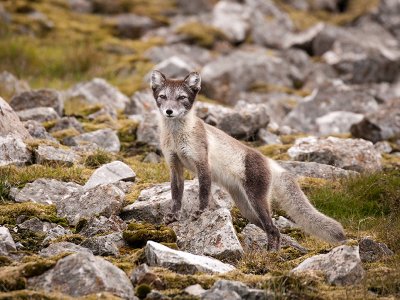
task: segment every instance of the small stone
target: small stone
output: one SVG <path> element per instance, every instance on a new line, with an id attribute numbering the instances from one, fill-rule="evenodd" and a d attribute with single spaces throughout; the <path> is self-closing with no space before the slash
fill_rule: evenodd
<path id="1" fill-rule="evenodd" d="M 4 99 L 0 97 L 0 137 L 5 137 L 11 134 L 16 137 L 23 139 L 27 139 L 31 137 L 28 131 L 27 131 L 17 115 L 10 106 Z M 0 156 L 1 158 L 1 153 Z"/>
<path id="2" fill-rule="evenodd" d="M 42 123 L 45 122 L 55 120 L 60 118 L 56 111 L 51 107 L 35 107 L 37 108 L 33 108 L 17 111 L 17 114 L 21 121 L 23 121 L 34 120 Z"/>
<path id="3" fill-rule="evenodd" d="M 311 257 L 307 259 L 291 271 L 293 273 L 308 271 L 309 270 L 322 271 L 326 276 L 327 281 L 331 284 L 336 285 L 350 285 L 359 283 L 363 278 L 365 274 L 360 258 L 358 246 L 348 246 L 344 245 L 335 248 L 327 254 L 322 254 Z"/>
<path id="4" fill-rule="evenodd" d="M 82 133 L 84 132 L 82 124 L 74 117 L 63 117 L 63 118 L 56 120 L 54 125 L 50 130 L 50 132 L 54 132 L 62 130 L 74 128 L 75 129 L 80 133 Z"/>
<path id="5" fill-rule="evenodd" d="M 158 70 L 164 74 L 169 78 L 180 78 L 184 77 L 188 74 L 194 70 L 198 69 L 198 65 L 182 57 L 178 56 L 173 56 L 171 57 L 166 59 L 155 66 L 154 69 Z M 146 78 L 150 78 L 150 75 L 147 75 Z"/>
<path id="6" fill-rule="evenodd" d="M 130 275 L 130 279 L 133 285 L 136 286 L 143 284 L 147 284 L 151 286 L 156 289 L 161 289 L 165 288 L 165 286 L 162 281 L 156 274 L 151 271 L 147 264 L 141 264 L 141 265 L 134 269 Z"/>
<path id="7" fill-rule="evenodd" d="M 30 120 L 23 123 L 25 128 L 27 129 L 29 133 L 33 138 L 38 139 L 48 140 L 53 142 L 58 143 L 58 141 L 48 133 L 44 127 L 39 122 L 32 120 Z"/>
<path id="8" fill-rule="evenodd" d="M 10 233 L 8 228 L 3 226 L 0 226 L 0 255 L 7 256 L 11 251 L 15 251 L 17 250 L 16 245 Z"/>
<path id="9" fill-rule="evenodd" d="M 196 285 L 192 285 L 185 288 L 184 291 L 185 292 L 190 295 L 198 297 L 200 297 L 206 290 L 202 288 L 203 287 L 199 284 L 194 284 Z"/>
<path id="10" fill-rule="evenodd" d="M 375 143 L 374 148 L 382 154 L 386 153 L 390 153 L 394 150 L 393 149 L 388 141 L 383 141 Z"/>
<path id="11" fill-rule="evenodd" d="M 122 232 L 127 228 L 127 224 L 119 217 L 115 215 L 110 216 L 112 217 L 107 218 L 103 216 L 93 217 L 86 221 L 82 227 L 79 231 L 79 234 L 87 237 L 91 237 L 111 232 Z"/>
<path id="12" fill-rule="evenodd" d="M 37 164 L 49 164 L 55 166 L 60 165 L 69 167 L 75 164 L 79 161 L 80 157 L 74 151 L 67 149 L 56 148 L 51 146 L 40 145 L 35 151 L 35 159 Z"/>
<path id="13" fill-rule="evenodd" d="M 91 176 L 87 182 L 84 187 L 86 189 L 90 189 L 102 184 L 115 183 L 119 181 L 134 181 L 136 176 L 135 172 L 127 165 L 120 161 L 115 161 L 110 163 L 106 164 L 95 170 L 95 171 Z"/>
<path id="14" fill-rule="evenodd" d="M 155 152 L 151 152 L 147 154 L 143 161 L 143 162 L 150 163 L 160 163 L 161 161 L 161 157 L 157 154 Z"/>
<path id="15" fill-rule="evenodd" d="M 3 96 L 7 98 L 7 99 L 11 99 L 9 97 L 25 92 L 30 90 L 29 84 L 25 81 L 21 80 L 19 80 L 12 74 L 6 71 L 4 71 L 0 73 L 0 89 L 2 92 Z M 2 7 L 0 4 L 0 21 L 2 17 Z"/>
<path id="16" fill-rule="evenodd" d="M 136 141 L 142 143 L 155 147 L 158 149 L 160 148 L 159 143 L 158 120 L 158 112 L 152 111 L 154 112 L 147 113 L 143 116 L 143 120 L 140 123 L 137 130 L 136 134 L 137 136 Z"/>
<path id="17" fill-rule="evenodd" d="M 58 255 L 64 253 L 85 253 L 92 254 L 91 250 L 88 249 L 84 247 L 68 242 L 61 242 L 57 243 L 51 244 L 46 248 L 42 249 L 39 253 L 40 256 L 46 257 L 50 257 Z"/>
<path id="18" fill-rule="evenodd" d="M 361 121 L 365 115 L 356 113 L 344 111 L 335 111 L 327 114 L 316 119 L 316 123 L 318 127 L 319 134 L 324 135 L 329 135 L 346 133 L 350 133 L 350 127 L 355 124 Z"/>
<path id="19" fill-rule="evenodd" d="M 107 235 L 90 237 L 80 244 L 83 247 L 90 249 L 95 255 L 106 256 L 119 256 L 119 252 L 118 248 L 125 245 L 121 232 L 109 234 Z"/>
<path id="20" fill-rule="evenodd" d="M 279 137 L 275 134 L 274 134 L 263 128 L 262 128 L 258 131 L 257 136 L 257 138 L 262 142 L 265 144 L 269 145 L 278 144 L 282 144 L 282 143 Z"/>
<path id="21" fill-rule="evenodd" d="M 147 263 L 151 266 L 158 266 L 167 268 L 182 274 L 194 274 L 198 272 L 209 273 L 214 274 L 212 273 L 223 274 L 235 270 L 235 268 L 231 265 L 223 263 L 218 260 L 204 256 L 200 256 L 185 252 L 171 249 L 156 242 L 148 241 L 145 250 Z"/>
<path id="22" fill-rule="evenodd" d="M 120 152 L 120 142 L 116 132 L 111 129 L 101 129 L 95 131 L 86 133 L 73 137 L 69 138 L 67 145 L 72 146 L 85 145 L 90 144 L 94 144 L 98 148 L 111 152 Z"/>
<path id="23" fill-rule="evenodd" d="M 273 219 L 274 225 L 280 230 L 284 230 L 298 228 L 298 226 L 294 223 L 286 218 L 282 216 L 279 216 L 278 219 Z"/>
<path id="24" fill-rule="evenodd" d="M 45 89 L 40 90 L 24 92 L 15 96 L 10 100 L 10 104 L 13 109 L 17 111 L 24 110 L 41 107 L 49 107 L 53 108 L 57 115 L 62 115 L 63 111 L 64 104 L 63 99 L 61 93 L 55 90 Z"/>
<path id="25" fill-rule="evenodd" d="M 124 38 L 135 39 L 139 38 L 147 31 L 156 27 L 157 27 L 157 23 L 150 18 L 145 16 L 140 16 L 135 14 L 129 13 L 124 14 L 120 14 L 111 18 L 109 21 L 112 25 L 117 36 Z"/>
<path id="26" fill-rule="evenodd" d="M 376 242 L 370 238 L 367 237 L 360 240 L 359 245 L 359 251 L 360 257 L 362 262 L 374 262 L 388 256 L 391 256 L 395 253 L 388 248 L 386 244 Z"/>
<path id="27" fill-rule="evenodd" d="M 28 149 L 26 145 L 22 140 L 22 139 L 17 136 L 14 136 L 10 134 L 4 137 L 0 136 L 0 166 L 15 165 L 24 165 L 32 161 L 32 154 Z"/>
<path id="28" fill-rule="evenodd" d="M 144 91 L 138 91 L 133 94 L 131 98 L 129 103 L 126 105 L 124 113 L 128 115 L 143 115 L 157 109 L 156 103 L 152 92 L 150 89 L 148 89 Z"/>
<path id="29" fill-rule="evenodd" d="M 243 283 L 238 281 L 222 280 L 217 280 L 211 288 L 201 295 L 201 299 L 204 300 L 230 299 L 237 299 L 260 300 L 275 299 L 275 295 L 270 292 L 267 292 L 263 290 L 256 289 L 252 289 L 247 286 Z"/>
<path id="30" fill-rule="evenodd" d="M 88 253 L 79 252 L 60 259 L 54 267 L 41 275 L 35 277 L 29 278 L 27 287 L 31 289 L 37 289 L 49 292 L 55 291 L 75 297 L 79 297 L 102 292 L 109 292 L 116 296 L 127 299 L 137 299 L 134 295 L 133 287 L 129 279 L 123 271 L 115 266 L 111 263 L 101 258 Z"/>

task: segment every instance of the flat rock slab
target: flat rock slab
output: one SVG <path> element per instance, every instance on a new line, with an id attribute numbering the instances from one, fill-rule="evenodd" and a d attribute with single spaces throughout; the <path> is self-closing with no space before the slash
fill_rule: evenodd
<path id="1" fill-rule="evenodd" d="M 155 224 L 162 224 L 164 216 L 170 212 L 172 205 L 171 191 L 169 182 L 157 185 L 156 185 L 141 192 L 137 200 L 132 204 L 125 207 L 121 215 L 122 219 L 127 220 L 134 219 L 140 221 L 144 221 Z M 183 220 L 190 217 L 198 208 L 200 202 L 198 197 L 199 193 L 198 184 L 198 180 L 193 180 L 184 182 L 184 193 L 182 203 L 182 208 L 180 214 L 180 218 Z M 217 186 L 213 185 L 211 193 L 211 199 L 209 207 L 212 211 L 218 208 L 224 207 L 229 209 L 233 207 L 233 201 L 227 193 Z"/>
<path id="2" fill-rule="evenodd" d="M 50 146 L 46 146 L 40 145 L 35 151 L 35 159 L 37 164 L 48 164 L 52 165 L 71 166 L 79 161 L 80 156 L 73 151 L 68 149 L 57 148 Z"/>
<path id="3" fill-rule="evenodd" d="M 4 137 L 0 136 L 0 166 L 13 165 L 24 165 L 28 163 L 32 160 L 32 155 L 25 144 L 20 137 L 10 134 Z"/>
<path id="4" fill-rule="evenodd" d="M 86 133 L 73 137 L 69 138 L 66 142 L 69 146 L 84 146 L 92 144 L 97 148 L 103 149 L 103 150 L 111 152 L 120 152 L 120 142 L 116 132 L 111 129 L 101 129 L 95 131 Z"/>
<path id="5" fill-rule="evenodd" d="M 101 185 L 89 190 L 85 190 L 83 193 L 77 192 L 72 194 L 68 197 L 62 199 L 56 203 L 57 215 L 61 217 L 65 217 L 71 225 L 76 225 L 80 219 L 88 219 L 94 216 L 98 216 L 99 215 L 107 217 L 119 214 L 122 208 L 125 195 L 119 188 L 111 184 Z"/>
<path id="6" fill-rule="evenodd" d="M 321 254 L 308 258 L 291 271 L 294 273 L 311 270 L 318 271 L 322 271 L 325 275 L 328 282 L 334 285 L 349 285 L 359 283 L 363 278 L 365 274 L 360 258 L 358 246 L 349 246 L 343 245 L 333 249 L 333 250 L 326 254 Z"/>
<path id="7" fill-rule="evenodd" d="M 36 107 L 38 108 L 33 108 L 22 110 L 17 112 L 17 114 L 21 121 L 35 120 L 36 121 L 41 122 L 45 122 L 55 120 L 60 118 L 60 117 L 54 109 L 50 107 Z"/>
<path id="8" fill-rule="evenodd" d="M 27 131 L 17 115 L 10 106 L 4 99 L 0 97 L 0 137 L 4 137 L 11 134 L 22 139 L 26 139 L 31 137 L 28 131 Z"/>
<path id="9" fill-rule="evenodd" d="M 73 254 L 59 260 L 55 267 L 39 276 L 28 279 L 28 287 L 32 289 L 39 289 L 48 292 L 56 291 L 67 294 L 74 297 L 78 297 L 101 292 L 108 292 L 116 296 L 127 299 L 137 299 L 134 295 L 133 287 L 129 279 L 125 273 L 111 263 L 101 258 L 88 253 L 81 252 Z"/>
<path id="10" fill-rule="evenodd" d="M 182 274 L 194 274 L 198 272 L 208 273 L 212 274 L 216 273 L 221 274 L 235 270 L 235 268 L 231 265 L 223 263 L 221 261 L 205 256 L 196 255 L 186 252 L 171 249 L 161 244 L 152 241 L 148 241 L 145 250 L 146 259 L 149 266 L 158 266 L 167 268 Z"/>
<path id="11" fill-rule="evenodd" d="M 46 248 L 42 249 L 39 253 L 40 256 L 47 257 L 55 256 L 64 253 L 83 253 L 92 254 L 92 251 L 84 247 L 75 244 L 70 242 L 58 242 L 60 243 L 55 243 L 50 245 Z"/>
<path id="12" fill-rule="evenodd" d="M 14 190 L 14 191 L 11 195 L 16 202 L 26 202 L 30 201 L 32 202 L 51 205 L 51 204 L 55 204 L 62 200 L 62 199 L 67 198 L 74 193 L 79 193 L 83 190 L 81 186 L 75 183 L 71 182 L 63 182 L 53 179 L 38 179 L 33 182 L 26 184 L 25 187 L 18 191 Z"/>
<path id="13" fill-rule="evenodd" d="M 102 184 L 115 183 L 119 181 L 134 181 L 136 175 L 134 171 L 126 164 L 120 161 L 115 161 L 110 163 L 106 164 L 95 170 L 87 182 L 84 186 L 85 189 L 89 189 Z"/>
<path id="14" fill-rule="evenodd" d="M 313 162 L 291 161 L 278 161 L 281 167 L 298 176 L 327 179 L 333 179 L 343 177 L 354 176 L 360 173 L 355 171 L 347 170 L 329 165 Z"/>
<path id="15" fill-rule="evenodd" d="M 299 161 L 310 161 L 325 164 L 332 165 L 336 167 L 359 172 L 368 171 L 376 171 L 381 169 L 381 154 L 376 150 L 371 142 L 360 139 L 343 139 L 334 137 L 322 138 L 311 136 L 297 139 L 292 147 L 288 151 L 289 156 L 293 159 Z"/>
<path id="16" fill-rule="evenodd" d="M 10 233 L 8 228 L 3 226 L 0 226 L 0 255 L 8 256 L 6 255 L 8 255 L 10 251 L 17 251 L 15 243 Z"/>
<path id="17" fill-rule="evenodd" d="M 238 239 L 232 222 L 232 218 L 229 210 L 225 208 L 221 208 L 216 210 L 209 210 L 200 215 L 198 219 L 194 221 L 187 219 L 171 224 L 171 226 L 177 235 L 178 240 L 177 241 L 179 248 L 194 254 L 210 256 L 219 259 L 223 259 L 228 261 L 232 261 L 240 258 L 243 254 L 243 249 Z"/>

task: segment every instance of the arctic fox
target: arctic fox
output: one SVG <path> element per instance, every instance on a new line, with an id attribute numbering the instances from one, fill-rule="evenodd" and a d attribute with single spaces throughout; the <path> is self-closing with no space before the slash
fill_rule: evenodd
<path id="1" fill-rule="evenodd" d="M 160 142 L 162 151 L 170 168 L 171 176 L 171 187 L 173 206 L 165 221 L 169 223 L 177 219 L 181 207 L 184 185 L 183 168 L 188 169 L 197 175 L 199 183 L 199 208 L 194 217 L 198 216 L 208 206 L 210 195 L 211 183 L 215 182 L 225 188 L 230 194 L 244 217 L 265 231 L 268 237 L 268 249 L 273 250 L 280 249 L 280 232 L 273 223 L 271 217 L 271 204 L 272 200 L 282 209 L 306 232 L 331 243 L 337 243 L 345 241 L 345 235 L 341 224 L 315 209 L 301 190 L 294 176 L 281 167 L 273 160 L 266 157 L 254 149 L 250 148 L 218 129 L 205 123 L 200 119 L 196 117 L 192 108 L 196 97 L 201 87 L 201 78 L 197 72 L 190 73 L 183 80 L 167 79 L 160 71 L 154 70 L 151 75 L 151 86 L 155 100 L 161 114 L 160 123 Z"/>

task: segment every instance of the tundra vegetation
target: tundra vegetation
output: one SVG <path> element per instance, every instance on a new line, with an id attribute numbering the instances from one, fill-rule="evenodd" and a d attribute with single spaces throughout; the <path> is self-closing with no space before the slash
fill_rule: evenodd
<path id="1" fill-rule="evenodd" d="M 22 142 L 30 156 L 23 161 L 9 161 L 14 154 L 24 148 L 15 148 L 6 138 L 15 134 L 1 121 L 9 112 L 0 99 L 0 153 L 0 180 L 0 299 L 92 299 L 98 299 L 98 292 L 106 299 L 135 298 L 156 299 L 155 291 L 172 299 L 203 299 L 183 291 L 189 286 L 197 284 L 210 292 L 219 280 L 239 281 L 251 288 L 273 293 L 275 299 L 395 299 L 400 297 L 400 125 L 394 121 L 400 117 L 400 5 L 388 0 L 271 0 L 267 1 L 167 0 L 0 0 L 0 95 L 22 119 L 20 111 L 33 108 L 29 103 L 48 101 L 21 94 L 43 89 L 60 91 L 61 111 L 53 103 L 34 107 L 48 106 L 56 109 L 57 118 L 43 120 L 37 115 L 12 126 L 28 129 L 30 137 Z M 298 228 L 286 227 L 279 229 L 309 251 L 286 246 L 276 252 L 267 252 L 266 247 L 246 250 L 246 220 L 236 207 L 229 207 L 235 235 L 245 250 L 239 257 L 227 260 L 236 270 L 221 274 L 179 272 L 165 266 L 151 266 L 147 281 L 134 280 L 133 275 L 143 263 L 148 263 L 147 240 L 161 243 L 172 249 L 186 250 L 175 226 L 167 226 L 154 221 L 169 191 L 162 186 L 154 196 L 145 192 L 170 180 L 169 170 L 157 145 L 156 118 L 152 111 L 155 107 L 148 88 L 148 74 L 155 66 L 171 76 L 183 77 L 188 71 L 199 70 L 203 79 L 203 88 L 198 97 L 198 115 L 207 122 L 218 127 L 269 157 L 285 162 L 302 161 L 309 169 L 295 168 L 302 189 L 317 209 L 340 222 L 346 231 L 349 247 L 357 247 L 365 237 L 386 245 L 391 252 L 374 259 L 363 259 L 361 265 L 365 272 L 358 281 L 345 285 L 328 283 L 326 273 L 319 271 L 296 273 L 290 272 L 306 259 L 331 252 L 335 247 L 305 234 Z M 83 246 L 112 264 L 132 280 L 131 293 L 111 289 L 79 290 L 81 294 L 35 285 L 35 278 L 56 269 L 74 250 L 68 248 L 49 256 L 42 255 L 45 248 L 62 243 L 70 243 Z M 86 192 L 84 186 L 92 176 L 114 161 L 121 161 L 136 173 Z M 367 148 L 338 149 L 339 144 L 319 148 L 308 141 L 298 142 L 310 136 L 336 137 L 342 140 L 362 138 L 370 141 Z M 74 222 L 68 212 L 75 209 L 62 201 L 78 202 L 88 194 L 98 201 L 95 212 Z M 130 206 L 152 200 L 156 203 L 151 208 L 127 210 Z M 93 83 L 93 78 L 103 78 L 106 82 L 93 87 L 83 86 L 76 88 L 77 84 Z M 321 171 L 312 162 L 339 167 L 333 171 Z M 74 210 L 74 215 L 91 210 L 82 203 Z M 117 150 L 105 142 L 112 138 L 120 142 Z M 39 154 L 43 148 L 52 150 L 52 156 Z M 285 213 L 277 209 L 274 218 L 285 217 Z M 195 178 L 189 172 L 185 172 L 186 181 Z M 71 184 L 61 190 L 58 182 Z M 75 158 L 66 162 L 69 150 Z M 16 109 L 17 100 L 26 107 Z M 341 117 L 331 118 L 336 111 Z"/>

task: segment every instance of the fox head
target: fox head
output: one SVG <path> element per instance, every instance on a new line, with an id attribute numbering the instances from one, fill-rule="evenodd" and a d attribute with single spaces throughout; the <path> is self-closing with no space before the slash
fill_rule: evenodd
<path id="1" fill-rule="evenodd" d="M 191 109 L 195 100 L 196 96 L 200 90 L 201 86 L 201 79 L 199 73 L 193 72 L 187 75 L 183 80 L 173 79 L 167 79 L 164 74 L 157 70 L 154 70 L 151 75 L 151 86 L 155 100 L 161 114 L 166 118 L 183 118 Z"/>

